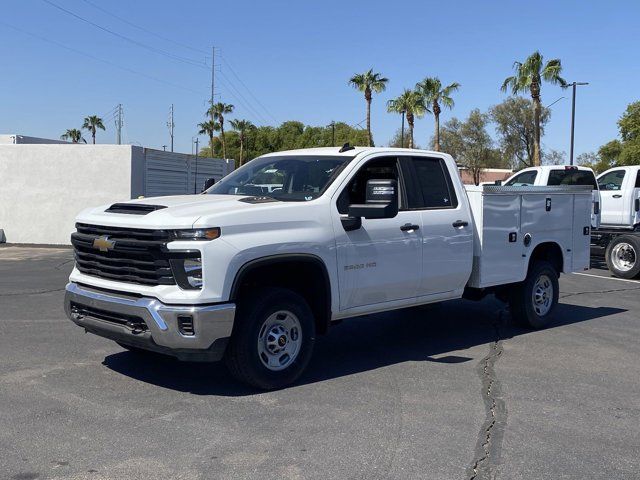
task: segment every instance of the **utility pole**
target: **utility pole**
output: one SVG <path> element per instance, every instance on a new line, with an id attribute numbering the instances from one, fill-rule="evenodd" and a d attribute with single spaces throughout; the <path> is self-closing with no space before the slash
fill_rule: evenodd
<path id="1" fill-rule="evenodd" d="M 332 128 L 332 147 L 335 146 L 335 121 L 332 121 L 330 125 Z"/>
<path id="2" fill-rule="evenodd" d="M 212 46 L 212 53 L 211 76 L 211 96 L 210 100 L 211 114 L 211 120 L 213 124 L 214 118 L 214 114 L 213 110 L 214 100 L 215 77 L 215 47 Z M 213 149 L 213 145 L 211 145 L 211 149 Z"/>
<path id="3" fill-rule="evenodd" d="M 169 117 L 169 121 L 167 122 L 167 126 L 169 130 L 170 138 L 170 151 L 173 152 L 174 150 L 174 126 L 175 128 L 174 119 L 174 106 L 172 103 L 170 107 Z"/>
<path id="4" fill-rule="evenodd" d="M 199 138 L 195 136 L 195 147 L 196 145 L 195 154 L 195 165 L 194 186 L 194 194 L 198 193 L 197 192 L 197 185 L 198 165 L 199 144 Z"/>
<path id="5" fill-rule="evenodd" d="M 123 117 L 122 104 L 118 104 L 117 108 L 116 127 L 116 142 L 119 146 L 122 142 L 122 131 Z"/>
<path id="6" fill-rule="evenodd" d="M 571 125 L 570 148 L 570 165 L 574 165 L 574 137 L 575 115 L 576 89 L 577 86 L 588 85 L 588 82 L 577 82 L 573 81 L 570 85 L 572 85 L 572 108 Z"/>

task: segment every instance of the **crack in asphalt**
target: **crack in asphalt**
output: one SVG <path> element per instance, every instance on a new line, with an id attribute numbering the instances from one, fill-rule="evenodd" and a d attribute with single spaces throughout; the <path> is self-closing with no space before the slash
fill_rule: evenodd
<path id="1" fill-rule="evenodd" d="M 588 291 L 568 293 L 562 295 L 558 298 L 565 298 L 578 295 L 589 294 L 604 294 L 620 292 L 631 291 L 636 291 L 640 290 L 640 287 L 636 287 L 632 288 L 612 289 L 608 290 Z"/>
<path id="2" fill-rule="evenodd" d="M 0 297 L 14 296 L 23 295 L 36 295 L 54 292 L 61 291 L 65 290 L 64 286 L 63 288 L 35 291 L 28 291 L 16 292 L 0 294 Z"/>
<path id="3" fill-rule="evenodd" d="M 497 337 L 490 345 L 490 351 L 478 364 L 477 371 L 482 383 L 481 392 L 486 411 L 485 421 L 479 433 L 475 451 L 473 464 L 468 471 L 468 480 L 484 480 L 496 478 L 496 467 L 500 454 L 506 421 L 507 411 L 505 402 L 502 396 L 501 383 L 497 377 L 494 366 L 503 353 L 503 338 L 500 332 L 500 324 L 504 310 L 500 310 L 498 319 L 493 325 Z"/>

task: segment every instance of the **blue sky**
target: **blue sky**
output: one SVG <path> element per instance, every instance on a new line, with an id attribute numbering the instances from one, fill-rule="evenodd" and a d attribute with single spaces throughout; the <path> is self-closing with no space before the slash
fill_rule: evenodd
<path id="1" fill-rule="evenodd" d="M 365 119 L 365 105 L 361 94 L 346 85 L 351 74 L 373 68 L 391 79 L 387 91 L 374 97 L 372 112 L 373 132 L 377 144 L 386 144 L 400 124 L 399 116 L 386 113 L 385 102 L 426 76 L 438 76 L 444 82 L 461 82 L 453 112 L 445 111 L 441 119 L 464 118 L 473 107 L 484 110 L 506 98 L 498 86 L 512 71 L 512 63 L 538 49 L 547 58 L 561 58 L 566 79 L 591 82 L 577 93 L 576 154 L 591 151 L 617 135 L 616 121 L 628 103 L 640 99 L 640 2 L 636 1 L 444 2 L 279 1 L 241 2 L 194 1 L 48 0 L 90 21 L 138 43 L 124 40 L 57 9 L 45 0 L 3 0 L 0 21 L 0 132 L 57 138 L 66 129 L 80 126 L 85 115 L 96 114 L 108 117 L 107 131 L 98 133 L 98 143 L 115 141 L 115 129 L 109 113 L 118 102 L 124 105 L 125 122 L 124 141 L 158 148 L 169 142 L 166 124 L 170 103 L 175 104 L 175 150 L 189 153 L 197 122 L 201 122 L 210 90 L 210 72 L 206 55 L 213 44 L 219 50 L 216 92 L 223 101 L 237 105 L 234 117 L 251 119 L 255 124 L 272 124 L 294 119 L 318 126 L 338 119 L 356 125 Z M 552 107 L 552 117 L 542 144 L 548 149 L 569 151 L 570 92 L 545 84 L 542 93 L 544 105 L 566 96 Z M 424 147 L 433 131 L 433 117 L 417 120 L 415 138 Z M 117 20 L 109 12 L 155 34 Z"/>

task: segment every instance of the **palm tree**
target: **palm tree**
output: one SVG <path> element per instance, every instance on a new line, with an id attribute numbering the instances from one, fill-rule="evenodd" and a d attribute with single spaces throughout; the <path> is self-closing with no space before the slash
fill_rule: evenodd
<path id="1" fill-rule="evenodd" d="M 440 105 L 452 109 L 454 105 L 454 101 L 451 97 L 451 93 L 455 91 L 460 87 L 459 83 L 455 82 L 443 88 L 440 80 L 436 77 L 429 77 L 416 84 L 416 89 L 423 97 L 426 105 L 431 105 L 433 116 L 434 114 L 435 126 L 434 146 L 436 151 L 440 151 L 440 125 L 439 116 L 441 112 Z"/>
<path id="2" fill-rule="evenodd" d="M 416 90 L 405 89 L 403 93 L 398 97 L 387 102 L 387 108 L 388 112 L 401 113 L 399 114 L 405 113 L 409 129 L 409 148 L 414 148 L 413 130 L 415 117 L 420 118 L 429 110 L 425 104 L 423 96 Z"/>
<path id="3" fill-rule="evenodd" d="M 212 104 L 206 114 L 209 115 L 215 120 L 217 120 L 220 126 L 222 148 L 223 152 L 223 158 L 227 159 L 226 158 L 226 149 L 224 131 L 224 115 L 232 113 L 235 107 L 231 104 L 226 104 L 221 102 L 217 102 L 219 103 Z"/>
<path id="4" fill-rule="evenodd" d="M 97 143 L 96 142 L 96 132 L 98 128 L 103 130 L 106 130 L 102 119 L 96 115 L 86 116 L 83 123 L 82 128 L 91 132 L 93 144 Z"/>
<path id="5" fill-rule="evenodd" d="M 64 134 L 62 134 L 60 138 L 63 140 L 70 140 L 75 144 L 79 143 L 81 141 L 86 142 L 83 137 L 82 139 L 82 134 L 81 130 L 77 129 L 73 128 L 75 129 L 67 129 Z"/>
<path id="6" fill-rule="evenodd" d="M 244 147 L 246 140 L 246 135 L 248 131 L 253 129 L 256 127 L 250 121 L 246 120 L 231 120 L 230 123 L 233 129 L 238 132 L 239 136 L 240 146 L 240 153 L 239 166 L 243 165 L 243 157 Z"/>
<path id="7" fill-rule="evenodd" d="M 200 129 L 198 133 L 201 135 L 208 135 L 210 141 L 209 145 L 210 145 L 212 157 L 213 155 L 213 151 L 214 147 L 213 143 L 214 133 L 215 132 L 220 130 L 220 124 L 212 120 L 209 120 L 198 124 L 198 126 Z"/>
<path id="8" fill-rule="evenodd" d="M 385 90 L 389 80 L 381 75 L 380 73 L 374 73 L 372 69 L 362 74 L 356 74 L 349 79 L 349 84 L 363 93 L 367 104 L 366 117 L 368 140 L 368 146 L 373 146 L 373 142 L 371 130 L 370 115 L 370 111 L 373 92 L 379 93 Z"/>
<path id="9" fill-rule="evenodd" d="M 516 74 L 505 79 L 500 89 L 505 92 L 510 88 L 513 94 L 523 93 L 529 91 L 533 101 L 534 117 L 534 153 L 533 160 L 535 166 L 539 166 L 541 162 L 540 139 L 541 95 L 541 87 L 542 79 L 552 84 L 558 84 L 564 87 L 567 85 L 566 81 L 560 76 L 562 68 L 560 59 L 553 59 L 543 64 L 543 57 L 537 50 L 523 62 L 514 61 L 514 67 Z"/>

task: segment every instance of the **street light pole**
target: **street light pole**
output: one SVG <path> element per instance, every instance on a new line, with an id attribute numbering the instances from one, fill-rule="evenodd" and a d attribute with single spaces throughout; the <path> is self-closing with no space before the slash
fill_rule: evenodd
<path id="1" fill-rule="evenodd" d="M 405 115 L 406 111 L 404 110 L 402 110 L 401 115 L 402 115 L 401 132 L 401 148 L 404 148 L 404 133 Z"/>
<path id="2" fill-rule="evenodd" d="M 570 147 L 570 165 L 574 165 L 574 138 L 575 116 L 576 86 L 588 85 L 588 82 L 577 82 L 573 81 L 570 85 L 572 85 L 572 109 L 571 124 Z"/>

